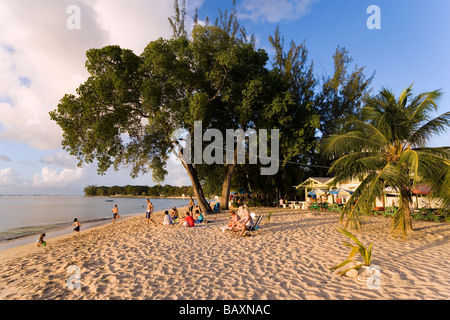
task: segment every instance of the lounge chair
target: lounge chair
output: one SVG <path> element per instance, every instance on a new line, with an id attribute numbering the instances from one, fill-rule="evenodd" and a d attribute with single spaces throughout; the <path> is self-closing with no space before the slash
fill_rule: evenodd
<path id="1" fill-rule="evenodd" d="M 265 215 L 259 215 L 256 219 L 256 220 L 255 224 L 247 231 L 255 231 L 259 229 L 259 226 L 264 216 Z"/>
<path id="2" fill-rule="evenodd" d="M 240 230 L 234 232 L 240 232 L 242 233 L 238 236 L 240 237 L 244 235 L 244 233 L 248 232 L 251 233 L 254 231 L 257 231 L 259 228 L 259 226 L 264 216 L 265 215 L 259 215 L 256 219 L 256 221 L 252 227 L 251 226 L 249 230 L 240 231 Z"/>

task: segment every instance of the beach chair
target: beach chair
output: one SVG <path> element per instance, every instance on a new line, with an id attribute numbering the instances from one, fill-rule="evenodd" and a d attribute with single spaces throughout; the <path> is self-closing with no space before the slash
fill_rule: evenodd
<path id="1" fill-rule="evenodd" d="M 318 203 L 313 203 L 310 208 L 313 212 L 314 209 L 318 209 L 316 210 L 320 211 L 320 207 L 319 207 Z"/>
<path id="2" fill-rule="evenodd" d="M 255 224 L 247 231 L 255 231 L 259 229 L 259 226 L 264 216 L 265 215 L 259 215 L 256 219 L 256 220 Z"/>

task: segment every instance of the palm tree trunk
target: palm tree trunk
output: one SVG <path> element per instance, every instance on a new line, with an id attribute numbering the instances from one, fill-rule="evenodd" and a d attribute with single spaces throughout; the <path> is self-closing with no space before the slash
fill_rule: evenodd
<path id="1" fill-rule="evenodd" d="M 401 233 L 404 239 L 406 239 L 409 231 L 413 231 L 411 215 L 410 207 L 411 201 L 411 196 L 410 190 L 404 189 L 399 190 L 399 208 L 398 213 L 394 216 L 393 221 L 393 231 L 396 232 Z"/>
<path id="2" fill-rule="evenodd" d="M 404 223 L 407 231 L 413 231 L 412 223 L 410 206 L 412 202 L 411 191 L 412 190 L 403 190 L 403 194 L 402 197 L 404 200 L 402 203 L 403 207 L 404 217 Z"/>

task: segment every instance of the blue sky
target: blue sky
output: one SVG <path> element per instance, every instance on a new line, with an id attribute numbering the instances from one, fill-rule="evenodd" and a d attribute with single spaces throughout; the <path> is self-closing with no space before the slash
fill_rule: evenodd
<path id="1" fill-rule="evenodd" d="M 160 37 L 168 37 L 172 34 L 166 18 L 173 14 L 173 2 L 146 0 L 2 0 L 0 9 L 0 194 L 81 194 L 83 187 L 89 184 L 105 185 L 154 184 L 149 174 L 132 180 L 126 167 L 116 173 L 111 170 L 106 176 L 97 176 L 95 165 L 77 168 L 75 159 L 60 149 L 61 131 L 48 117 L 48 112 L 54 108 L 65 93 L 71 93 L 88 77 L 84 68 L 85 52 L 89 48 L 117 44 L 140 53 L 147 43 Z M 287 46 L 292 39 L 298 44 L 305 41 L 317 76 L 331 75 L 333 71 L 332 57 L 338 45 L 347 48 L 356 65 L 365 67 L 368 76 L 376 72 L 372 86 L 375 93 L 385 86 L 399 95 L 402 89 L 413 83 L 415 93 L 442 88 L 444 95 L 438 113 L 450 112 L 450 67 L 450 0 L 419 1 L 413 0 L 238 0 L 237 4 L 241 24 L 256 37 L 257 45 L 271 53 L 268 38 L 278 24 Z M 224 10 L 230 7 L 232 1 L 187 0 L 190 17 L 195 6 L 199 8 L 199 19 L 203 20 L 208 15 L 213 21 L 219 8 Z M 166 183 L 177 185 L 190 184 L 184 170 L 170 161 Z M 65 9 L 73 3 L 81 8 L 81 30 L 68 30 L 66 23 L 69 16 Z M 370 5 L 378 5 L 381 11 L 381 30 L 369 30 L 365 23 L 370 16 L 366 11 Z M 429 146 L 450 145 L 450 133 L 431 139 Z"/>

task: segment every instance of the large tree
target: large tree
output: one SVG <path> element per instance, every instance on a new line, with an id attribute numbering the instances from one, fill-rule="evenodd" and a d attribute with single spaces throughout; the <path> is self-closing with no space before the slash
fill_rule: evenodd
<path id="1" fill-rule="evenodd" d="M 184 129 L 194 138 L 194 122 L 201 121 L 203 132 L 211 127 L 223 131 L 227 129 L 248 129 L 254 111 L 247 90 L 261 84 L 260 79 L 266 73 L 265 66 L 268 55 L 262 50 L 255 50 L 252 44 L 246 41 L 245 31 L 241 28 L 241 37 L 236 36 L 238 26 L 235 22 L 235 15 L 221 14 L 215 25 L 195 25 L 189 37 L 184 27 L 184 8 L 180 9 L 175 1 L 175 16 L 170 19 L 175 35 L 170 39 L 160 39 L 150 42 L 140 56 L 118 46 L 111 46 L 88 50 L 86 66 L 91 77 L 77 89 L 77 95 L 69 94 L 62 98 L 56 110 L 50 112 L 51 118 L 63 128 L 63 148 L 79 158 L 79 164 L 97 161 L 99 173 L 104 174 L 112 165 L 116 171 L 121 164 L 131 167 L 132 176 L 152 171 L 154 181 L 162 182 L 167 174 L 165 167 L 170 151 L 176 151 L 179 141 L 172 135 L 175 129 Z M 197 170 L 202 164 L 181 161 L 191 181 L 197 201 L 204 212 L 211 211 L 204 196 Z M 224 166 L 231 178 L 234 163 Z M 230 178 L 226 177 L 223 189 L 228 190 Z"/>
<path id="2" fill-rule="evenodd" d="M 350 69 L 353 63 L 353 59 L 346 48 L 338 46 L 333 57 L 333 62 L 334 70 L 332 76 L 322 76 L 321 85 L 316 95 L 314 104 L 316 112 L 320 115 L 320 123 L 318 141 L 319 146 L 323 138 L 332 135 L 337 134 L 347 119 L 355 117 L 361 118 L 361 112 L 364 98 L 369 97 L 371 90 L 370 85 L 374 77 L 374 73 L 368 78 L 364 73 L 366 67 L 359 67 L 355 65 L 353 70 Z M 310 161 L 312 165 L 309 170 L 312 176 L 325 176 L 331 163 L 324 157 L 322 157 L 319 151 L 320 147 L 316 151 L 310 153 Z"/>
<path id="3" fill-rule="evenodd" d="M 397 99 L 391 90 L 382 89 L 377 96 L 366 98 L 362 120 L 348 120 L 340 133 L 329 137 L 324 142 L 324 153 L 335 160 L 330 170 L 336 177 L 334 182 L 341 182 L 351 178 L 359 178 L 362 182 L 352 195 L 343 210 L 341 220 L 347 215 L 347 224 L 351 223 L 356 227 L 361 227 L 361 214 L 369 213 L 377 198 L 381 199 L 384 195 L 384 189 L 387 185 L 399 191 L 399 209 L 393 220 L 393 232 L 402 234 L 406 238 L 409 231 L 413 230 L 410 207 L 413 187 L 419 183 L 426 183 L 430 188 L 433 196 L 437 198 L 442 206 L 448 206 L 450 202 L 450 147 L 429 148 L 425 145 L 432 135 L 441 133 L 450 127 L 450 111 L 433 119 L 432 114 L 438 110 L 437 101 L 441 95 L 440 91 L 425 92 L 413 97 L 412 86 L 403 91 Z"/>

